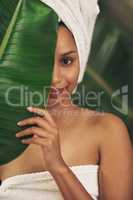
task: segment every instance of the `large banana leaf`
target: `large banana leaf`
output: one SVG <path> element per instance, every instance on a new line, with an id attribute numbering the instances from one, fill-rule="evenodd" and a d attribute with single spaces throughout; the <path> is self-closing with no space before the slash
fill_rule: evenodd
<path id="1" fill-rule="evenodd" d="M 27 106 L 46 106 L 48 96 L 49 88 L 51 84 L 54 59 L 54 55 L 56 44 L 57 34 L 58 18 L 55 12 L 49 7 L 38 0 L 0 0 L 0 165 L 4 164 L 14 159 L 26 149 L 27 145 L 21 143 L 20 140 L 15 137 L 15 133 L 22 129 L 17 126 L 17 121 L 33 116 L 26 109 Z"/>

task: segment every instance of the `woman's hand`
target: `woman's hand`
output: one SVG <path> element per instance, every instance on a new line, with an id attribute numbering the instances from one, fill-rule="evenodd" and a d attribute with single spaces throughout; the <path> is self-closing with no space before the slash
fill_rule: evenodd
<path id="1" fill-rule="evenodd" d="M 57 170 L 59 168 L 65 167 L 65 163 L 61 155 L 60 144 L 59 135 L 59 131 L 57 126 L 53 119 L 47 110 L 42 109 L 33 107 L 27 107 L 28 111 L 41 115 L 43 116 L 38 116 L 29 118 L 18 122 L 17 124 L 20 126 L 31 125 L 36 125 L 38 126 L 33 126 L 17 133 L 16 134 L 17 139 L 19 137 L 27 136 L 33 134 L 33 137 L 29 139 L 22 140 L 22 143 L 27 144 L 35 144 L 40 145 L 42 149 L 44 162 L 47 169 L 48 170 L 52 172 L 53 170 Z"/>

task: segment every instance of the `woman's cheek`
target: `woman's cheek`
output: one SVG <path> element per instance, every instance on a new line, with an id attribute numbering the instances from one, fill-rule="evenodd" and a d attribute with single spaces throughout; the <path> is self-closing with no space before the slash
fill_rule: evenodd
<path id="1" fill-rule="evenodd" d="M 77 78 L 75 78 L 75 76 L 70 75 L 72 76 L 67 79 L 68 87 L 68 91 L 71 93 L 75 87 L 77 83 Z"/>
<path id="2" fill-rule="evenodd" d="M 74 66 L 69 69 L 71 70 L 66 71 L 63 73 L 64 75 L 65 80 L 68 86 L 68 91 L 71 92 L 72 92 L 72 91 L 75 87 L 77 84 L 79 73 L 79 66 L 78 65 L 74 65 Z"/>

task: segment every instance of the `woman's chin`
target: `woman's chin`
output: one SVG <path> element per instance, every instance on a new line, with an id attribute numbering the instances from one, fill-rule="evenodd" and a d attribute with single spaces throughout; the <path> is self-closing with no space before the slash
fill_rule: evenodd
<path id="1" fill-rule="evenodd" d="M 59 104 L 60 100 L 61 99 L 57 96 L 53 95 L 49 95 L 48 100 L 48 106 L 52 106 L 51 107 L 56 105 Z"/>
<path id="2" fill-rule="evenodd" d="M 63 107 L 65 106 L 65 107 L 69 104 L 71 103 L 71 99 L 68 95 L 64 94 L 59 94 L 61 95 L 49 95 L 48 100 L 48 106 L 51 107 L 51 108 L 56 106 L 59 105 Z"/>

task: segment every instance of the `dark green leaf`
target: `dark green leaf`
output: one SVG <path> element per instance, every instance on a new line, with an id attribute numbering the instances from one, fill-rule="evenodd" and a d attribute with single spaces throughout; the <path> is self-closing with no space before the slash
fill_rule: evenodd
<path id="1" fill-rule="evenodd" d="M 15 133 L 22 129 L 17 126 L 17 122 L 25 118 L 27 118 L 34 115 L 25 110 L 27 106 L 31 106 L 42 107 L 46 106 L 49 91 L 52 79 L 52 74 L 57 35 L 58 17 L 54 11 L 43 3 L 38 0 L 21 0 L 17 1 L 7 0 L 2 0 L 0 3 L 0 74 L 0 164 L 4 164 L 14 159 L 26 149 L 27 145 L 22 144 L 19 139 L 15 138 Z"/>

